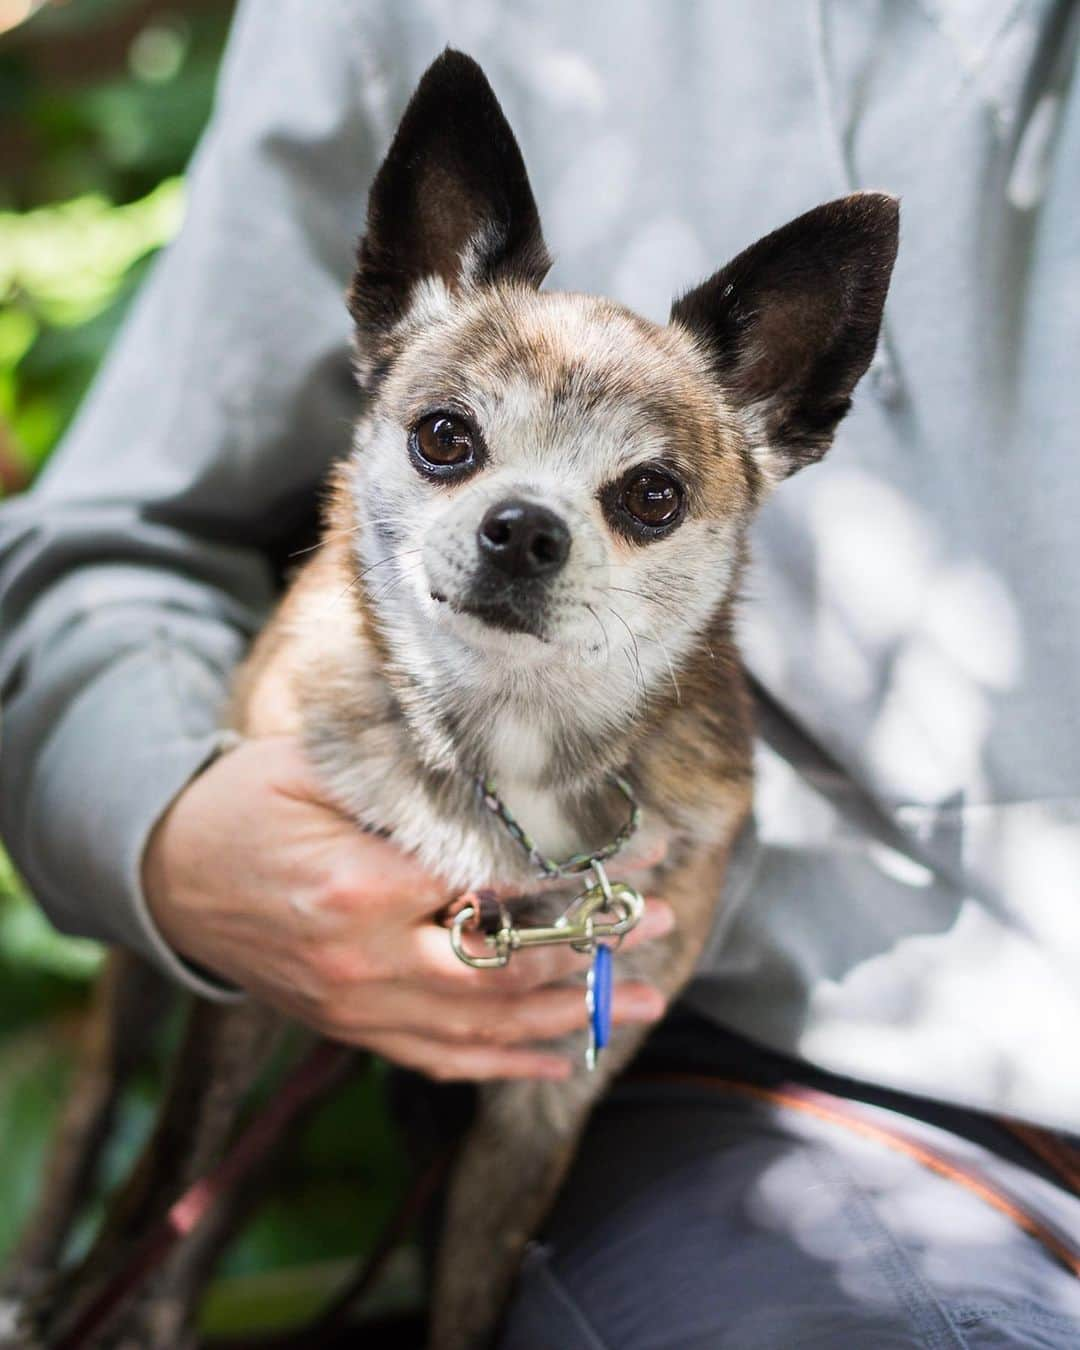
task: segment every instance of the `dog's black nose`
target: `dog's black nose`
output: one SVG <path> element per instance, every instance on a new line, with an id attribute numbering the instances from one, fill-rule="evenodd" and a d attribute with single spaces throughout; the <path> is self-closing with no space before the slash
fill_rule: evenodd
<path id="1" fill-rule="evenodd" d="M 482 558 L 511 577 L 528 579 L 548 576 L 558 571 L 565 562 L 570 546 L 570 532 L 560 517 L 544 506 L 523 501 L 507 500 L 489 508 L 478 529 L 478 542 Z"/>

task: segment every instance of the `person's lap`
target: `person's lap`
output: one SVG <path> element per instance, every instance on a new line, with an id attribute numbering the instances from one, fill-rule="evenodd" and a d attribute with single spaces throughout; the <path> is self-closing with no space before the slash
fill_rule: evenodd
<path id="1" fill-rule="evenodd" d="M 995 1347 L 1080 1348 L 1080 1281 L 1016 1222 L 955 1181 L 845 1126 L 691 1084 L 630 1082 L 620 1086 L 594 1119 L 568 1184 L 540 1242 L 534 1244 L 499 1342 L 499 1350 L 809 1350 Z M 910 1121 L 932 1144 L 944 1139 L 991 1178 L 1047 1216 L 1080 1247 L 1080 1200 L 1064 1191 L 998 1126 L 970 1113 L 946 1112 L 960 1132 L 942 1134 L 940 1122 Z M 741 1055 L 746 1044 L 731 1039 L 720 1057 L 728 1074 L 733 1044 Z"/>

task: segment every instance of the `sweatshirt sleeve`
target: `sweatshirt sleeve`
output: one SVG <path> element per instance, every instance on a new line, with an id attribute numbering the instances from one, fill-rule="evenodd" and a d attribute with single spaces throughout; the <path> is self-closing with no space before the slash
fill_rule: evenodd
<path id="1" fill-rule="evenodd" d="M 228 995 L 177 958 L 156 930 L 140 889 L 141 858 L 149 832 L 175 795 L 215 755 L 230 673 L 276 598 L 275 550 L 314 509 L 319 484 L 331 460 L 345 452 L 357 398 L 349 371 L 348 322 L 343 296 L 368 185 L 385 138 L 372 7 L 303 0 L 241 3 L 224 62 L 215 111 L 192 168 L 184 228 L 154 270 L 82 412 L 31 493 L 0 506 L 0 831 L 17 866 L 54 924 L 64 931 L 130 947 L 191 988 L 214 998 Z"/>

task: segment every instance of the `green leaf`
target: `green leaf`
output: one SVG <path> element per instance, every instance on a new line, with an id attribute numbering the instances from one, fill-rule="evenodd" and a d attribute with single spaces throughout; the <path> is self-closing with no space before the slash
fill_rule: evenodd
<path id="1" fill-rule="evenodd" d="M 98 974 L 103 958 L 103 950 L 98 943 L 63 936 L 56 931 L 24 890 L 5 854 L 0 849 L 0 963 L 24 973 L 33 970 L 85 983 Z"/>

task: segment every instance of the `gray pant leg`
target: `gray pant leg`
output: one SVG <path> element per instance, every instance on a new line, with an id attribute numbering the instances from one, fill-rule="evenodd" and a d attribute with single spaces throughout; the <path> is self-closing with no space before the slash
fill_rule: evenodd
<path id="1" fill-rule="evenodd" d="M 1009 1218 L 966 1189 L 877 1142 L 865 1140 L 842 1126 L 809 1120 L 788 1111 L 688 1090 L 625 1089 L 599 1113 L 543 1242 L 533 1248 L 498 1350 L 839 1350 L 1003 1350 L 1007 1347 L 1080 1350 L 1080 1282 Z M 1080 1200 L 970 1142 L 947 1137 L 948 1144 L 1029 1199 L 1080 1242 Z M 918 1125 L 940 1143 L 945 1132 Z"/>

